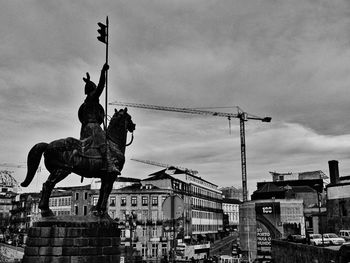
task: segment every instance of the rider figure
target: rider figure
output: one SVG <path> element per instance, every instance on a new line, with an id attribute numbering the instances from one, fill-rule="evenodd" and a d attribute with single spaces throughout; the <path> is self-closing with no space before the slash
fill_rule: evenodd
<path id="1" fill-rule="evenodd" d="M 80 134 L 80 140 L 87 139 L 85 138 L 91 137 L 93 145 L 97 147 L 100 151 L 102 156 L 106 156 L 107 166 L 107 172 L 115 172 L 120 174 L 120 172 L 115 165 L 114 160 L 110 156 L 109 152 L 109 148 L 106 144 L 105 132 L 102 130 L 101 125 L 104 119 L 105 113 L 103 108 L 99 102 L 99 98 L 104 89 L 105 83 L 105 79 L 106 73 L 109 68 L 108 64 L 104 64 L 101 73 L 98 85 L 91 81 L 90 78 L 89 73 L 86 73 L 87 77 L 82 79 L 86 82 L 85 91 L 86 97 L 83 104 L 79 107 L 78 115 L 79 119 L 82 124 Z"/>

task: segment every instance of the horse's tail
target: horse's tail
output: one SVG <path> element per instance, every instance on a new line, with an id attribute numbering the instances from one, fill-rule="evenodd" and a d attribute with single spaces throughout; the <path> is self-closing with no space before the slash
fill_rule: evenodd
<path id="1" fill-rule="evenodd" d="M 27 161 L 27 174 L 25 179 L 21 184 L 22 187 L 26 187 L 31 183 L 38 168 L 41 160 L 41 158 L 48 145 L 47 143 L 39 143 L 35 145 L 34 145 L 30 151 L 29 150 Z"/>

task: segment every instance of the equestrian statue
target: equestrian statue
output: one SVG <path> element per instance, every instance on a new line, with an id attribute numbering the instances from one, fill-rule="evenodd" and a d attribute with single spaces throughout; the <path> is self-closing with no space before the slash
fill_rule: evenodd
<path id="1" fill-rule="evenodd" d="M 87 178 L 101 178 L 101 185 L 99 197 L 96 206 L 92 208 L 92 215 L 102 216 L 106 215 L 107 202 L 114 183 L 123 168 L 125 160 L 125 148 L 132 143 L 133 137 L 128 145 L 127 142 L 127 132 L 133 133 L 136 127 L 126 109 L 116 110 L 110 121 L 108 126 L 104 131 L 101 127 L 105 113 L 103 108 L 99 103 L 99 97 L 102 93 L 105 82 L 105 74 L 109 67 L 106 63 L 102 68 L 100 80 L 97 86 L 91 81 L 88 73 L 84 81 L 86 82 L 85 89 L 86 99 L 79 109 L 78 114 L 79 119 L 82 123 L 80 135 L 80 140 L 70 137 L 53 141 L 49 143 L 42 142 L 34 145 L 28 154 L 27 163 L 27 174 L 25 180 L 21 184 L 22 187 L 27 187 L 33 179 L 39 166 L 42 156 L 44 156 L 44 160 L 45 166 L 50 173 L 49 177 L 43 185 L 39 206 L 43 217 L 52 216 L 53 214 L 49 207 L 49 199 L 52 191 L 55 185 L 67 177 L 71 172 Z"/>

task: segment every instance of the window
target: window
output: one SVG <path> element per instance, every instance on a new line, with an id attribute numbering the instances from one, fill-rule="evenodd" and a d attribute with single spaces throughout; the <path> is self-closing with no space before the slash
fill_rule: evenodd
<path id="1" fill-rule="evenodd" d="M 115 197 L 111 197 L 110 200 L 110 206 L 113 206 L 113 208 L 116 204 L 116 198 Z"/>
<path id="2" fill-rule="evenodd" d="M 158 206 L 158 196 L 153 196 L 152 199 L 152 206 Z"/>
<path id="3" fill-rule="evenodd" d="M 152 227 L 152 235 L 153 237 L 157 237 L 157 227 Z"/>
<path id="4" fill-rule="evenodd" d="M 78 200 L 79 198 L 79 193 L 75 193 L 75 200 Z"/>
<path id="5" fill-rule="evenodd" d="M 75 205 L 75 215 L 78 215 L 79 209 L 77 205 Z"/>
<path id="6" fill-rule="evenodd" d="M 86 215 L 87 215 L 87 206 L 84 206 L 83 209 L 83 214 Z"/>
<path id="7" fill-rule="evenodd" d="M 152 247 L 151 254 L 152 252 L 152 257 L 157 257 L 158 255 L 158 243 L 152 243 Z"/>
<path id="8" fill-rule="evenodd" d="M 131 205 L 133 206 L 137 206 L 137 196 L 132 196 L 131 199 Z"/>
<path id="9" fill-rule="evenodd" d="M 143 257 L 147 256 L 147 244 L 142 244 L 142 249 L 141 253 L 142 251 L 142 255 Z"/>
<path id="10" fill-rule="evenodd" d="M 84 199 L 87 200 L 88 198 L 88 193 L 86 191 L 84 194 Z"/>
<path id="11" fill-rule="evenodd" d="M 148 206 L 148 197 L 146 196 L 142 196 L 142 206 Z"/>
<path id="12" fill-rule="evenodd" d="M 98 202 L 98 198 L 96 197 L 94 197 L 93 200 L 93 205 L 95 206 L 97 203 Z"/>
<path id="13" fill-rule="evenodd" d="M 126 197 L 121 197 L 121 206 L 126 206 Z"/>

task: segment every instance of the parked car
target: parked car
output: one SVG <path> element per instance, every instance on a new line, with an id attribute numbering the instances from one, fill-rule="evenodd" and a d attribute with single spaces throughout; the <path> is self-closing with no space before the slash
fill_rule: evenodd
<path id="1" fill-rule="evenodd" d="M 350 241 L 350 230 L 340 230 L 339 232 L 339 236 L 343 238 L 347 241 Z"/>
<path id="2" fill-rule="evenodd" d="M 319 246 L 326 245 L 324 246 L 330 245 L 330 240 L 325 238 L 325 236 L 322 241 L 322 235 L 320 234 L 310 234 L 309 237 L 310 241 L 309 241 L 311 245 Z"/>
<path id="3" fill-rule="evenodd" d="M 340 237 L 334 233 L 325 233 L 324 236 L 325 239 L 329 240 L 331 246 L 332 245 L 341 245 L 345 243 L 345 239 Z"/>

